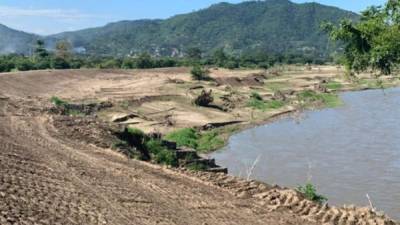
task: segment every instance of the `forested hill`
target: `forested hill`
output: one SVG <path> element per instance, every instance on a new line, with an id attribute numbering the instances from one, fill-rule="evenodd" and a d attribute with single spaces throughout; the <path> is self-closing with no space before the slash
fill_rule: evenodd
<path id="1" fill-rule="evenodd" d="M 132 55 L 142 52 L 148 52 L 154 55 L 165 55 L 169 56 L 182 54 L 188 48 L 197 47 L 206 53 L 210 53 L 219 48 L 224 48 L 226 52 L 238 54 L 243 52 L 257 50 L 280 53 L 304 53 L 318 55 L 330 51 L 327 37 L 320 29 L 321 22 L 328 21 L 335 23 L 344 18 L 357 19 L 357 14 L 337 8 L 314 3 L 297 4 L 286 0 L 268 0 L 264 1 L 248 1 L 238 4 L 220 3 L 196 12 L 175 16 L 165 20 L 151 20 L 123 21 L 109 24 L 103 27 L 87 29 L 73 32 L 68 32 L 50 36 L 49 41 L 55 39 L 69 39 L 76 49 L 90 54 L 119 56 Z"/>
<path id="2" fill-rule="evenodd" d="M 0 24 L 0 53 L 4 54 L 11 53 L 28 53 L 31 48 L 31 47 L 34 42 L 38 37 L 38 36 L 20 31 L 15 30 L 8 27 Z"/>

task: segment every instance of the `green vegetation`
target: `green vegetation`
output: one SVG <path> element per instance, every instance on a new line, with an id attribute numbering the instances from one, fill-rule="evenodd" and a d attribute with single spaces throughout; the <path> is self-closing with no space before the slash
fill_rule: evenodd
<path id="1" fill-rule="evenodd" d="M 195 149 L 197 148 L 198 133 L 195 129 L 191 128 L 184 128 L 171 133 L 167 134 L 165 138 L 167 140 L 176 142 L 178 146 L 186 146 Z"/>
<path id="2" fill-rule="evenodd" d="M 290 64 L 301 63 L 322 63 L 330 60 L 329 54 L 337 49 L 337 45 L 326 49 L 327 36 L 320 34 L 320 22 L 327 21 L 336 24 L 344 17 L 355 21 L 360 17 L 354 13 L 314 3 L 306 4 L 296 4 L 289 1 L 270 0 L 272 1 L 248 1 L 238 4 L 222 3 L 213 5 L 206 9 L 186 14 L 175 16 L 165 20 L 151 20 L 123 21 L 109 24 L 105 26 L 43 37 L 46 49 L 55 50 L 57 41 L 70 40 L 72 49 L 76 54 L 85 54 L 90 60 L 80 58 L 69 63 L 70 68 L 82 67 L 97 68 L 148 68 L 173 66 L 177 61 L 185 65 L 192 65 L 199 62 L 206 65 L 215 65 L 228 68 L 249 67 L 269 68 L 275 63 L 286 63 Z M 29 54 L 39 36 L 13 30 L 4 26 L 0 25 L 0 53 Z M 57 58 L 52 66 L 64 68 L 68 66 L 63 59 Z M 186 55 L 184 60 L 171 59 L 167 57 Z M 156 60 L 148 55 L 155 56 L 162 56 L 167 58 Z M 102 58 L 100 63 L 97 58 Z"/>
<path id="3" fill-rule="evenodd" d="M 260 94 L 256 92 L 253 92 L 250 97 L 249 101 L 247 102 L 247 106 L 258 110 L 265 111 L 271 109 L 278 109 L 284 106 L 285 104 L 285 102 L 284 101 L 276 100 L 272 100 L 264 101 Z"/>
<path id="4" fill-rule="evenodd" d="M 301 193 L 308 199 L 312 201 L 314 201 L 322 204 L 328 200 L 325 196 L 318 194 L 316 189 L 313 184 L 309 183 L 308 183 L 304 186 L 299 186 L 297 189 L 297 191 Z"/>
<path id="5" fill-rule="evenodd" d="M 184 128 L 171 133 L 165 136 L 166 141 L 167 140 L 176 142 L 178 146 L 184 146 L 192 148 L 198 151 L 205 152 L 211 151 L 222 147 L 225 143 L 219 136 L 219 134 L 215 131 L 199 132 L 192 128 Z"/>
<path id="6" fill-rule="evenodd" d="M 361 13 L 361 17 L 359 21 L 355 22 L 348 20 L 343 20 L 339 26 L 335 26 L 330 23 L 324 25 L 325 30 L 330 34 L 331 39 L 344 43 L 345 47 L 342 61 L 346 68 L 350 72 L 359 72 L 364 71 L 370 68 L 377 70 L 384 75 L 392 74 L 393 68 L 399 65 L 400 61 L 400 1 L 388 0 L 386 4 L 382 7 L 370 7 Z"/>
<path id="7" fill-rule="evenodd" d="M 318 93 L 314 91 L 310 90 L 306 90 L 301 92 L 297 95 L 299 101 L 305 105 L 317 103 L 321 103 L 325 106 L 331 108 L 336 107 L 342 104 L 342 102 L 337 94 L 329 93 Z"/>
<path id="8" fill-rule="evenodd" d="M 69 103 L 65 101 L 59 98 L 59 97 L 54 96 L 52 97 L 51 97 L 50 101 L 56 106 L 58 107 L 63 106 L 68 104 Z"/>
<path id="9" fill-rule="evenodd" d="M 209 80 L 211 79 L 208 74 L 210 72 L 206 69 L 205 69 L 199 65 L 195 65 L 192 69 L 191 72 L 192 78 L 195 80 Z"/>
<path id="10" fill-rule="evenodd" d="M 199 135 L 199 137 L 197 141 L 197 146 L 196 150 L 200 151 L 201 152 L 206 152 L 212 150 L 218 149 L 224 146 L 225 144 L 225 142 L 220 138 L 218 133 L 215 131 L 207 131 L 209 132 L 205 132 Z"/>
<path id="11" fill-rule="evenodd" d="M 335 81 L 332 81 L 328 82 L 326 85 L 325 83 L 325 87 L 331 90 L 339 90 L 344 87 L 343 86 L 341 83 Z"/>
<path id="12" fill-rule="evenodd" d="M 116 135 L 120 140 L 113 144 L 112 149 L 118 149 L 124 153 L 131 158 L 136 156 L 139 160 L 152 160 L 157 163 L 176 167 L 178 164 L 178 160 L 176 154 L 163 145 L 161 140 L 157 139 L 149 138 L 142 130 L 135 128 L 127 128 L 122 132 Z"/>

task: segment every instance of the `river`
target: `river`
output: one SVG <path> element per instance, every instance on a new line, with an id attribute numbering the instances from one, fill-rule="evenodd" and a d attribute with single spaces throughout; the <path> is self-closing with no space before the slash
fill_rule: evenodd
<path id="1" fill-rule="evenodd" d="M 318 191 L 329 199 L 329 203 L 337 206 L 354 204 L 360 206 L 370 205 L 366 195 L 367 193 L 376 208 L 384 211 L 394 219 L 400 220 L 400 88 L 383 90 L 373 90 L 342 93 L 341 97 L 345 105 L 337 108 L 305 112 L 301 118 L 286 118 L 276 122 L 244 131 L 231 137 L 228 146 L 210 155 L 216 159 L 218 164 L 229 168 L 231 174 L 247 177 L 246 171 L 258 157 L 258 161 L 252 174 L 252 178 L 270 183 L 293 188 L 310 181 L 316 186 Z"/>

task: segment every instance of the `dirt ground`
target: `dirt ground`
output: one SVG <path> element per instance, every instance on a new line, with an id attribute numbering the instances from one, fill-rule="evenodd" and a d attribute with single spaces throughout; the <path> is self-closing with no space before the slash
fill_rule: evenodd
<path id="1" fill-rule="evenodd" d="M 213 174 L 166 168 L 129 159 L 96 142 L 108 136 L 94 133 L 101 124 L 94 122 L 92 141 L 86 141 L 64 133 L 76 132 L 79 137 L 81 129 L 60 130 L 54 117 L 43 110 L 51 105 L 49 99 L 54 95 L 73 103 L 111 101 L 117 106 L 100 112 L 97 119 L 106 123 L 130 114 L 136 115 L 123 122 L 148 131 L 167 132 L 178 128 L 241 121 L 244 126 L 294 108 L 289 105 L 277 110 L 258 112 L 244 107 L 244 100 L 254 89 L 267 98 L 273 95 L 277 84 L 292 90 L 312 88 L 323 79 L 339 79 L 341 71 L 333 67 L 325 67 L 307 71 L 297 68 L 283 72 L 278 76 L 273 72 L 212 70 L 211 74 L 218 82 L 197 82 L 190 80 L 189 69 L 181 68 L 124 71 L 120 70 L 90 70 L 46 71 L 0 74 L 0 224 L 136 224 L 210 224 L 269 224 L 273 225 L 310 224 L 396 224 L 383 215 L 378 215 L 370 210 L 351 207 L 347 208 L 338 208 L 319 205 L 306 200 L 296 192 L 256 182 L 249 182 L 222 174 Z M 190 103 L 200 91 L 198 85 L 213 90 L 215 96 L 234 95 L 236 106 L 227 112 L 216 108 L 197 107 Z M 215 103 L 223 105 L 219 98 Z"/>

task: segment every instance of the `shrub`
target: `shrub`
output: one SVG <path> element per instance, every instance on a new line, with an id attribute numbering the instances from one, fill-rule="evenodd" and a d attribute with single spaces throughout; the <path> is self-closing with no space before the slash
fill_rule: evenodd
<path id="1" fill-rule="evenodd" d="M 263 99 L 259 93 L 257 92 L 252 92 L 250 97 L 253 99 L 260 100 L 262 101 Z"/>
<path id="2" fill-rule="evenodd" d="M 56 106 L 58 107 L 67 105 L 69 103 L 55 96 L 54 96 L 52 97 L 51 97 L 50 101 Z"/>
<path id="3" fill-rule="evenodd" d="M 69 69 L 71 67 L 69 62 L 65 59 L 60 57 L 56 57 L 53 61 L 52 63 L 52 67 L 55 69 Z"/>
<path id="4" fill-rule="evenodd" d="M 328 199 L 324 196 L 317 193 L 316 189 L 313 184 L 309 183 L 308 183 L 304 186 L 299 186 L 297 189 L 297 191 L 301 193 L 308 199 L 312 201 L 318 202 L 319 203 L 323 203 L 327 201 Z"/>
<path id="5" fill-rule="evenodd" d="M 192 78 L 195 80 L 209 80 L 211 79 L 208 74 L 209 72 L 209 71 L 205 69 L 198 65 L 197 65 L 193 67 L 191 71 Z"/>
<path id="6" fill-rule="evenodd" d="M 20 59 L 16 62 L 16 66 L 17 70 L 21 71 L 25 71 L 34 70 L 35 68 L 35 67 L 34 63 L 30 60 L 26 58 L 22 58 Z"/>
<path id="7" fill-rule="evenodd" d="M 152 154 L 156 155 L 162 151 L 166 149 L 165 148 L 162 144 L 160 140 L 152 139 L 148 141 L 145 144 L 146 147 L 148 151 Z"/>
<path id="8" fill-rule="evenodd" d="M 197 143 L 198 135 L 196 131 L 192 128 L 185 128 L 171 133 L 166 136 L 166 140 L 172 141 L 177 143 L 178 146 L 186 146 L 195 149 L 197 148 Z"/>
<path id="9" fill-rule="evenodd" d="M 162 149 L 161 151 L 154 155 L 154 159 L 157 163 L 162 164 L 173 166 L 175 167 L 178 166 L 178 161 L 175 153 L 166 149 Z"/>

